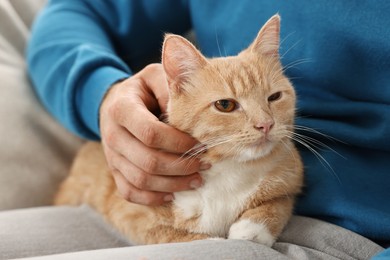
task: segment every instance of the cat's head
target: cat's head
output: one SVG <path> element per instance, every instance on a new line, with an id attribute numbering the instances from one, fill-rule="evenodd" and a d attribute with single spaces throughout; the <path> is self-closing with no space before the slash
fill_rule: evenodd
<path id="1" fill-rule="evenodd" d="M 208 59 L 203 56 L 190 42 L 180 36 L 168 34 L 165 38 L 163 48 L 162 63 L 168 79 L 170 96 L 168 107 L 168 119 L 169 123 L 179 129 L 192 135 L 208 148 L 207 154 L 217 159 L 234 158 L 240 161 L 247 161 L 256 159 L 267 155 L 286 138 L 286 130 L 291 128 L 294 122 L 295 106 L 295 92 L 289 81 L 284 75 L 279 55 L 280 27 L 280 17 L 276 14 L 264 25 L 251 45 L 236 56 Z"/>

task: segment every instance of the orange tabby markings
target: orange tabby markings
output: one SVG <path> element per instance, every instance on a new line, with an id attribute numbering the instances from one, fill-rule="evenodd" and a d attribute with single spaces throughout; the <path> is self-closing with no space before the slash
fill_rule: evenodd
<path id="1" fill-rule="evenodd" d="M 114 181 L 105 161 L 101 145 L 93 142 L 87 143 L 80 151 L 73 165 L 70 176 L 62 185 L 57 195 L 56 205 L 65 204 L 75 205 L 86 203 L 91 205 L 119 230 L 136 244 L 144 244 L 188 241 L 215 237 L 250 240 L 271 246 L 281 232 L 291 216 L 295 195 L 299 193 L 303 182 L 303 169 L 299 154 L 288 136 L 294 122 L 295 106 L 295 92 L 288 79 L 284 75 L 278 56 L 280 19 L 276 14 L 263 27 L 252 44 L 236 56 L 210 59 L 205 58 L 192 44 L 182 37 L 174 35 L 167 35 L 164 42 L 162 60 L 169 84 L 170 98 L 167 110 L 168 117 L 167 122 L 178 129 L 188 133 L 202 143 L 202 149 L 190 151 L 187 156 L 200 158 L 206 166 L 201 174 L 205 183 L 196 190 L 176 192 L 174 201 L 162 206 L 150 207 L 127 202 L 117 194 Z M 216 107 L 215 103 L 221 100 L 228 100 L 234 103 L 234 109 L 230 109 L 231 103 Z M 229 105 L 228 109 L 224 109 L 224 105 Z"/>

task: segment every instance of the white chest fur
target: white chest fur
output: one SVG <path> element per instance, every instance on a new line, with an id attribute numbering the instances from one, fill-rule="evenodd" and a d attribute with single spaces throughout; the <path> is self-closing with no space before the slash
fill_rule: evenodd
<path id="1" fill-rule="evenodd" d="M 243 164 L 236 161 L 223 161 L 212 166 L 212 168 L 202 173 L 205 182 L 204 186 L 194 191 L 188 191 L 175 193 L 175 205 L 186 219 L 199 216 L 199 224 L 194 232 L 200 232 L 222 237 L 226 236 L 230 227 L 240 214 L 251 195 L 256 192 L 263 178 L 269 170 L 269 166 L 260 168 L 258 164 Z"/>

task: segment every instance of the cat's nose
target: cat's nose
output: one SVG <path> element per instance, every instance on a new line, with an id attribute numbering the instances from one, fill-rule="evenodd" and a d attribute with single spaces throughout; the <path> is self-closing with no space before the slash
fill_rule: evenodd
<path id="1" fill-rule="evenodd" d="M 254 128 L 260 131 L 264 132 L 264 134 L 268 134 L 270 130 L 271 130 L 274 125 L 274 121 L 272 120 L 268 120 L 270 121 L 256 123 L 254 126 Z"/>

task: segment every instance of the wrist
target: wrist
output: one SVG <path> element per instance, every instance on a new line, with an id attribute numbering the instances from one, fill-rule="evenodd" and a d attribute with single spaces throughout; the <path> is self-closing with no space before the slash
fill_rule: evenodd
<path id="1" fill-rule="evenodd" d="M 121 70 L 117 69 L 113 67 L 101 67 L 93 72 L 85 81 L 84 85 L 77 94 L 77 98 L 76 100 L 80 118 L 86 127 L 86 128 L 90 130 L 92 136 L 95 136 L 91 139 L 97 139 L 100 137 L 99 116 L 100 108 L 105 97 L 110 89 L 119 81 L 129 77 L 129 74 Z"/>

